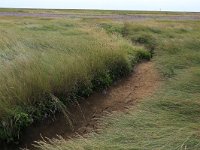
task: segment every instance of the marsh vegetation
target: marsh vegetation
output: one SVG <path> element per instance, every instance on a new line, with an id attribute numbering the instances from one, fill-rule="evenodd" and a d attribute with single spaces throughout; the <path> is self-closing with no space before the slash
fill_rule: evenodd
<path id="1" fill-rule="evenodd" d="M 90 133 L 87 138 L 79 137 L 73 139 L 67 140 L 63 138 L 51 139 L 44 141 L 38 141 L 35 146 L 39 149 L 43 150 L 72 149 L 170 149 L 200 149 L 200 134 L 199 130 L 200 120 L 200 92 L 200 21 L 173 21 L 155 20 L 131 22 L 113 21 L 108 19 L 74 18 L 76 19 L 62 18 L 55 18 L 7 17 L 1 17 L 0 28 L 0 129 L 0 140 L 6 142 L 18 141 L 23 130 L 32 124 L 53 116 L 59 111 L 67 115 L 67 107 L 74 103 L 85 100 L 95 91 L 99 92 L 107 88 L 114 82 L 126 76 L 132 72 L 135 65 L 142 60 L 151 60 L 160 76 L 162 85 L 152 96 L 144 99 L 135 107 L 130 106 L 126 113 L 122 112 L 114 113 L 101 119 L 101 129 L 98 134 L 94 133 Z"/>

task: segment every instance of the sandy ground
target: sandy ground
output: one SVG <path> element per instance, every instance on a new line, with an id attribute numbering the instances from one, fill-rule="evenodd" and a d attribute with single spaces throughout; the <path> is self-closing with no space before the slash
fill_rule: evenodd
<path id="1" fill-rule="evenodd" d="M 62 14 L 44 13 L 26 13 L 8 12 L 0 12 L 0 16 L 7 16 L 24 17 L 36 17 L 53 18 L 90 18 L 108 19 L 117 20 L 129 20 L 133 21 L 134 20 L 149 20 L 153 19 L 162 20 L 200 20 L 200 13 L 189 14 L 185 15 L 186 14 L 180 15 L 172 15 L 158 14 L 152 15 L 154 14 L 136 14 L 124 15 L 110 14 L 106 15 L 94 14 Z"/>
<path id="2" fill-rule="evenodd" d="M 41 136 L 51 138 L 56 137 L 56 135 L 60 135 L 66 138 L 73 137 L 78 134 L 83 136 L 93 131 L 97 131 L 99 127 L 98 122 L 100 118 L 108 113 L 112 113 L 114 111 L 126 111 L 131 106 L 135 106 L 138 101 L 144 98 L 152 95 L 156 90 L 160 84 L 160 78 L 152 62 L 143 62 L 136 66 L 133 73 L 127 78 L 121 80 L 117 82 L 111 87 L 105 91 L 101 93 L 96 93 L 89 97 L 88 99 L 84 100 L 77 105 L 71 106 L 68 111 L 69 111 L 69 116 L 73 124 L 73 130 L 66 124 L 66 120 L 64 116 L 60 114 L 56 117 L 55 121 L 53 123 L 51 120 L 43 122 L 39 125 L 34 125 L 26 130 L 24 134 L 23 134 L 21 147 L 30 147 L 31 143 L 36 140 L 41 139 Z"/>

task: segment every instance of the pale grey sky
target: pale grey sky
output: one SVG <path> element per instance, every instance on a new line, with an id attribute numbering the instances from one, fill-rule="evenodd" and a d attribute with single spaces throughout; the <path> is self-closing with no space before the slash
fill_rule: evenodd
<path id="1" fill-rule="evenodd" d="M 195 11 L 200 12 L 200 0 L 0 0 L 0 7 L 24 8 L 52 8 L 73 9 L 105 9 L 124 10 L 160 10 L 175 11 Z"/>

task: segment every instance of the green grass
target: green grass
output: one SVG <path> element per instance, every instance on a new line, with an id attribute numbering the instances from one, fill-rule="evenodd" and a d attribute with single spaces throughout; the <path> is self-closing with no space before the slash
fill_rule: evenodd
<path id="1" fill-rule="evenodd" d="M 115 113 L 101 119 L 102 129 L 100 129 L 99 134 L 93 133 L 89 134 L 87 138 L 78 137 L 78 138 L 69 140 L 59 139 L 52 139 L 47 142 L 41 141 L 37 144 L 38 149 L 45 150 L 54 150 L 58 149 L 63 150 L 78 150 L 76 149 L 85 150 L 99 149 L 112 150 L 119 150 L 123 149 L 130 150 L 147 150 L 151 149 L 168 150 L 200 150 L 200 66 L 200 22 L 184 21 L 177 22 L 169 21 L 147 21 L 145 22 L 133 22 L 124 25 L 122 32 L 124 38 L 130 39 L 133 43 L 141 45 L 154 50 L 154 56 L 152 61 L 154 62 L 161 76 L 164 80 L 162 85 L 152 97 L 147 98 L 139 103 L 137 107 L 132 108 L 126 113 Z"/>
<path id="2" fill-rule="evenodd" d="M 9 141 L 16 141 L 20 136 L 21 131 L 32 123 L 50 117 L 58 111 L 62 111 L 61 106 L 67 105 L 71 102 L 78 100 L 81 97 L 88 97 L 94 91 L 101 90 L 111 85 L 113 81 L 125 76 L 131 72 L 133 67 L 142 56 L 147 57 L 149 55 L 143 47 L 139 46 L 133 46 L 131 42 L 122 38 L 119 34 L 107 34 L 103 29 L 83 20 L 73 19 L 61 19 L 29 18 L 1 17 L 0 28 L 0 105 L 0 140 Z M 60 102 L 57 102 L 58 98 Z"/>
<path id="3" fill-rule="evenodd" d="M 178 12 L 160 11 L 140 11 L 122 10 L 102 10 L 84 9 L 28 9 L 22 8 L 24 9 L 18 8 L 0 8 L 0 12 L 10 12 L 27 13 L 45 13 L 62 14 L 81 14 L 98 15 L 108 15 L 112 14 L 127 15 L 187 15 L 199 15 L 199 13 L 197 12 Z"/>

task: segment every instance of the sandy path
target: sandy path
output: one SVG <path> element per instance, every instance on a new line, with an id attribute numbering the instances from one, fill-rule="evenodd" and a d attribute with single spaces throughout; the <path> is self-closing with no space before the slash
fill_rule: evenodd
<path id="1" fill-rule="evenodd" d="M 146 14 L 133 14 L 127 15 L 109 14 L 105 15 L 95 14 L 63 14 L 45 13 L 27 13 L 9 12 L 0 12 L 0 16 L 7 16 L 24 17 L 36 17 L 53 18 L 90 18 L 108 19 L 117 20 L 148 20 L 152 19 L 165 20 L 200 20 L 200 15 L 199 13 L 184 15 L 169 15 L 155 14 L 157 15 L 150 14 L 144 15 Z"/>
<path id="2" fill-rule="evenodd" d="M 98 118 L 100 118 L 109 112 L 118 111 L 124 111 L 131 106 L 134 106 L 137 101 L 142 99 L 153 94 L 158 87 L 160 82 L 160 79 L 158 74 L 154 67 L 153 62 L 143 62 L 136 66 L 134 72 L 128 77 L 119 81 L 114 85 L 107 90 L 102 93 L 98 93 L 94 94 L 86 100 L 83 100 L 79 105 L 79 107 L 73 106 L 69 109 L 70 115 L 69 115 L 72 120 L 74 127 L 74 131 L 70 130 L 69 126 L 66 125 L 66 120 L 63 115 L 58 115 L 55 122 L 50 121 L 46 121 L 38 125 L 38 124 L 27 129 L 23 135 L 22 140 L 23 141 L 21 145 L 23 147 L 29 146 L 34 141 L 40 139 L 40 135 L 50 138 L 56 137 L 56 135 L 61 135 L 65 138 L 72 137 L 76 135 L 76 133 L 83 135 L 96 130 L 98 127 Z"/>

